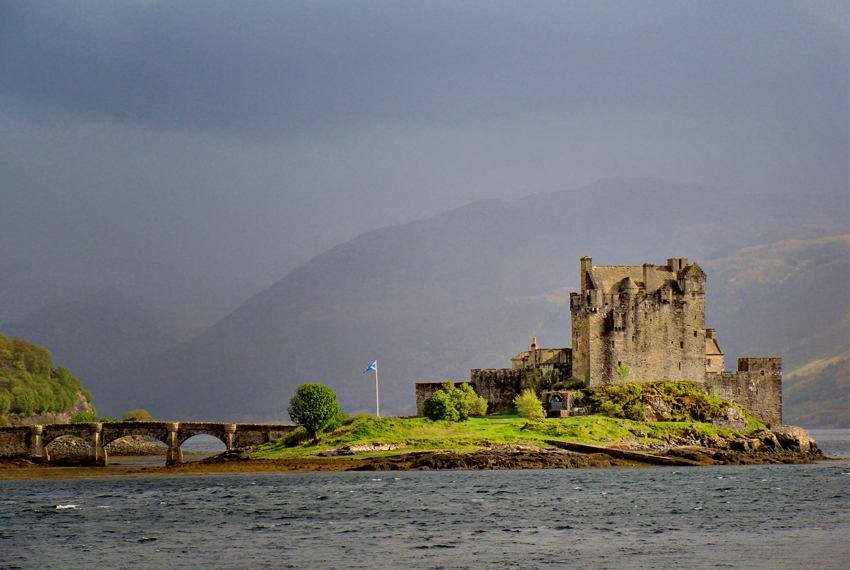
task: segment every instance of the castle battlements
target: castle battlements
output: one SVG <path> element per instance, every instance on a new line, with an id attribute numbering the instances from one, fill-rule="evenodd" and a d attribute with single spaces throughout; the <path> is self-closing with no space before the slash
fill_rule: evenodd
<path id="1" fill-rule="evenodd" d="M 687 258 L 670 258 L 665 265 L 644 264 L 639 266 L 594 266 L 590 256 L 580 259 L 580 291 L 570 294 L 572 329 L 572 348 L 539 348 L 535 337 L 529 350 L 521 352 L 511 359 L 511 369 L 471 369 L 470 385 L 494 407 L 507 404 L 528 385 L 527 372 L 534 370 L 553 370 L 563 379 L 578 378 L 588 387 L 619 383 L 674 382 L 685 381 L 701 383 L 722 398 L 747 408 L 765 423 L 781 423 L 781 360 L 777 358 L 740 358 L 736 372 L 724 372 L 725 358 L 713 328 L 705 328 L 706 273 L 695 263 L 689 264 Z M 430 384 L 417 384 L 417 407 L 436 388 Z"/>

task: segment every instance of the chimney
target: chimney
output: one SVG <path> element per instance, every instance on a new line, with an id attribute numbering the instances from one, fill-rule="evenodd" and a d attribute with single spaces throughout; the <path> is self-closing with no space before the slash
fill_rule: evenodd
<path id="1" fill-rule="evenodd" d="M 584 256 L 580 258 L 581 266 L 581 290 L 584 291 L 590 288 L 589 286 L 591 282 L 589 274 L 592 270 L 592 258 L 589 256 Z"/>
<path id="2" fill-rule="evenodd" d="M 651 294 L 655 292 L 658 288 L 657 277 L 654 264 L 648 263 L 643 263 L 643 280 L 646 293 Z"/>

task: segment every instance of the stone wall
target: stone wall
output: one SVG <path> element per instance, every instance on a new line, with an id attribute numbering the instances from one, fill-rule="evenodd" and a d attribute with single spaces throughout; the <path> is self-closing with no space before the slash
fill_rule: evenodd
<path id="1" fill-rule="evenodd" d="M 516 396 L 526 389 L 533 387 L 527 379 L 526 371 L 534 369 L 471 369 L 470 374 L 470 383 L 478 395 L 488 401 L 488 411 L 496 410 L 504 406 L 512 404 Z"/>
<path id="2" fill-rule="evenodd" d="M 31 430 L 30 426 L 16 426 L 0 429 L 0 456 L 10 456 L 27 455 L 29 451 L 28 443 Z"/>
<path id="3" fill-rule="evenodd" d="M 415 383 L 416 407 L 416 415 L 421 417 L 424 416 L 424 404 L 425 400 L 438 391 L 439 391 L 444 384 L 444 382 L 432 382 L 428 383 Z"/>
<path id="4" fill-rule="evenodd" d="M 750 411 L 758 419 L 767 425 L 780 425 L 782 421 L 782 393 L 781 358 L 739 358 L 738 363 L 738 372 L 705 373 L 705 389 L 725 400 L 733 402 Z"/>
<path id="5" fill-rule="evenodd" d="M 669 274 L 647 264 L 642 270 L 652 287 L 640 287 L 631 279 L 638 274 L 639 267 L 609 266 L 593 267 L 590 258 L 582 258 L 582 293 L 572 293 L 570 298 L 573 332 L 573 370 L 576 377 L 584 379 L 589 387 L 625 382 L 636 383 L 663 381 L 702 381 L 705 373 L 705 275 L 695 263 L 678 272 L 678 281 L 660 281 Z M 625 275 L 619 289 L 595 275 L 607 271 L 612 275 L 601 275 L 609 280 Z M 629 371 L 623 378 L 617 373 L 621 368 Z M 683 265 L 687 260 L 668 260 Z"/>

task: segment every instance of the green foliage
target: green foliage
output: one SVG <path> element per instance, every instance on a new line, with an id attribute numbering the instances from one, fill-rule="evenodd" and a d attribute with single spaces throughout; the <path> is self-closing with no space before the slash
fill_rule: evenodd
<path id="1" fill-rule="evenodd" d="M 329 388 L 320 384 L 303 384 L 298 387 L 295 395 L 290 401 L 288 412 L 292 420 L 297 424 L 302 425 L 314 441 L 318 441 L 318 433 L 322 431 L 339 416 L 339 407 L 334 392 Z"/>
<path id="2" fill-rule="evenodd" d="M 423 405 L 423 414 L 433 421 L 443 421 L 456 422 L 460 420 L 460 414 L 456 408 L 451 396 L 446 390 L 439 390 L 426 399 Z"/>
<path id="3" fill-rule="evenodd" d="M 65 367 L 53 368 L 50 352 L 43 348 L 18 338 L 11 340 L 0 333 L 0 415 L 9 413 L 27 415 L 51 411 L 64 411 L 70 409 L 76 400 L 78 392 L 84 391 L 79 380 L 71 375 L 70 371 Z M 90 402 L 91 395 L 87 393 Z"/>
<path id="4" fill-rule="evenodd" d="M 123 421 L 132 421 L 149 422 L 154 421 L 150 413 L 143 409 L 138 409 L 123 413 Z"/>
<path id="5" fill-rule="evenodd" d="M 332 432 L 338 429 L 349 419 L 349 415 L 346 411 L 341 408 L 340 407 L 335 417 L 329 421 L 327 425 L 323 428 L 322 432 Z"/>
<path id="6" fill-rule="evenodd" d="M 423 415 L 434 421 L 464 421 L 473 416 L 481 416 L 486 414 L 487 408 L 487 402 L 476 394 L 473 388 L 467 383 L 463 383 L 458 386 L 451 382 L 446 382 L 440 389 L 429 397 L 423 404 Z"/>
<path id="7" fill-rule="evenodd" d="M 275 442 L 285 447 L 291 448 L 296 446 L 310 437 L 306 430 L 303 426 L 299 426 L 294 430 L 286 434 Z"/>
<path id="8" fill-rule="evenodd" d="M 655 383 L 635 383 L 613 384 L 590 389 L 585 389 L 577 394 L 576 401 L 589 406 L 594 410 L 609 417 L 629 419 L 637 421 L 644 419 L 647 403 L 662 404 L 670 410 L 663 419 L 680 422 L 709 422 L 721 414 L 724 408 L 731 405 L 715 396 L 702 393 L 695 382 L 657 382 Z"/>
<path id="9" fill-rule="evenodd" d="M 618 378 L 621 383 L 625 382 L 628 376 L 629 370 L 628 366 L 624 365 L 620 365 L 616 370 L 616 374 Z"/>
<path id="10" fill-rule="evenodd" d="M 584 388 L 585 384 L 583 380 L 573 377 L 572 377 L 561 383 L 560 389 L 565 390 L 579 390 Z"/>
<path id="11" fill-rule="evenodd" d="M 98 418 L 96 414 L 93 414 L 84 412 L 79 414 L 72 418 L 71 423 L 94 423 L 98 422 Z"/>
<path id="12" fill-rule="evenodd" d="M 514 399 L 514 403 L 520 416 L 529 419 L 542 419 L 544 416 L 542 403 L 532 389 L 527 389 Z"/>
<path id="13" fill-rule="evenodd" d="M 0 415 L 0 427 L 9 427 L 10 423 L 8 419 L 5 415 Z"/>
<path id="14" fill-rule="evenodd" d="M 534 387 L 534 390 L 538 396 L 544 392 L 553 390 L 560 385 L 562 385 L 560 370 L 552 369 L 533 368 L 526 372 L 526 382 L 530 385 Z"/>

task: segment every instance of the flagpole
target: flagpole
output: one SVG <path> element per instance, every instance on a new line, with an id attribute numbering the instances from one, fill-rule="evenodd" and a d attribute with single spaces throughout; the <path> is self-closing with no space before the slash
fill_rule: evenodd
<path id="1" fill-rule="evenodd" d="M 375 368 L 376 388 L 376 418 L 380 418 L 379 398 L 378 385 L 378 374 L 377 359 L 376 362 Z"/>

